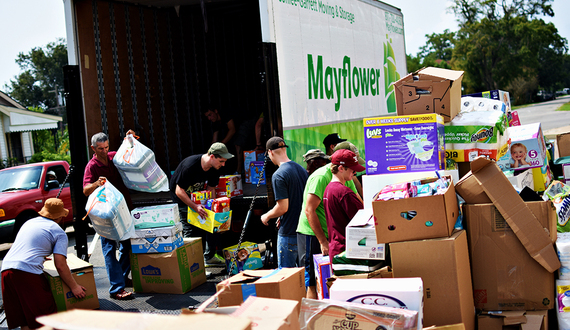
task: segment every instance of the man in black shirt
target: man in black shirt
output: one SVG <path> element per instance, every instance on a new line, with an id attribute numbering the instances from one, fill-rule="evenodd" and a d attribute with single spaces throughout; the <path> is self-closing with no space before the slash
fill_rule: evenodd
<path id="1" fill-rule="evenodd" d="M 192 192 L 204 190 L 210 190 L 215 197 L 215 190 L 219 182 L 220 173 L 219 171 L 225 164 L 227 160 L 234 157 L 223 143 L 216 142 L 212 145 L 206 154 L 190 156 L 186 158 L 179 164 L 171 178 L 170 183 L 170 193 L 174 202 L 178 203 L 179 209 L 180 219 L 183 224 L 183 231 L 184 237 L 202 237 L 202 242 L 204 250 L 204 255 L 206 262 L 214 258 L 215 252 L 215 246 L 206 245 L 207 241 L 212 242 L 212 234 L 193 226 L 188 223 L 188 207 L 195 211 L 202 217 L 206 217 L 207 214 L 203 206 L 199 203 L 194 203 L 190 196 Z"/>

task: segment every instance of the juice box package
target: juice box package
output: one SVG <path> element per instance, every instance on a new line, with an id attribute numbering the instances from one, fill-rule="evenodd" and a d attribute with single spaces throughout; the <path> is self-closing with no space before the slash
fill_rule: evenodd
<path id="1" fill-rule="evenodd" d="M 212 191 L 208 190 L 203 190 L 201 191 L 196 191 L 191 193 L 191 199 L 194 203 L 198 203 L 205 204 L 208 199 L 212 199 Z"/>
<path id="2" fill-rule="evenodd" d="M 220 177 L 218 186 L 216 188 L 216 198 L 225 197 L 231 197 L 243 195 L 243 189 L 242 180 L 240 175 L 226 175 Z"/>
<path id="3" fill-rule="evenodd" d="M 440 170 L 445 169 L 444 122 L 443 117 L 437 114 L 426 114 L 424 115 L 414 115 L 387 117 L 365 118 L 364 123 L 365 151 L 367 160 L 366 167 L 367 175 L 376 174 Z"/>
<path id="4" fill-rule="evenodd" d="M 250 270 L 259 269 L 263 267 L 263 262 L 261 258 L 261 254 L 258 246 L 256 243 L 248 242 L 243 242 L 240 247 L 240 249 L 237 253 L 237 258 L 234 258 L 234 254 L 237 249 L 237 244 L 223 249 L 224 256 L 228 273 L 232 275 L 234 275 L 244 270 Z M 231 273 L 230 272 L 230 268 L 232 268 Z"/>
<path id="5" fill-rule="evenodd" d="M 510 146 L 506 154 L 497 161 L 497 164 L 503 171 L 542 167 L 545 163 L 547 156 L 547 150 L 540 123 L 535 123 L 526 125 L 509 127 L 507 132 L 511 140 Z"/>

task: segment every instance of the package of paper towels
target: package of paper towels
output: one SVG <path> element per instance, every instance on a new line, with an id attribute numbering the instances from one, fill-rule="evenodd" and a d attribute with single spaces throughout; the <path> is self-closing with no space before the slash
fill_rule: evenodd
<path id="1" fill-rule="evenodd" d="M 124 140 L 113 159 L 113 162 L 117 168 L 127 188 L 134 190 L 146 192 L 164 192 L 169 191 L 169 186 L 168 179 L 166 175 L 156 162 L 154 153 L 152 151 L 129 134 Z"/>
<path id="2" fill-rule="evenodd" d="M 107 180 L 103 185 L 97 188 L 89 197 L 85 208 L 95 230 L 100 236 L 117 241 L 122 241 L 131 238 L 134 234 L 135 230 L 132 218 L 123 195 Z"/>

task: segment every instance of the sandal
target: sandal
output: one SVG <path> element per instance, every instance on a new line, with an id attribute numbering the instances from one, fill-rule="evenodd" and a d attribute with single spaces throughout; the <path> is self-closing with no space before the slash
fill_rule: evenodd
<path id="1" fill-rule="evenodd" d="M 129 292 L 123 289 L 117 293 L 111 294 L 110 297 L 117 300 L 127 300 L 134 299 L 134 296 L 132 292 Z"/>

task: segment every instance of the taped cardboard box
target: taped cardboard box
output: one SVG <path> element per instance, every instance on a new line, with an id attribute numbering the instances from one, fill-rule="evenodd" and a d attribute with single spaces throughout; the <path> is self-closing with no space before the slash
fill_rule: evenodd
<path id="1" fill-rule="evenodd" d="M 475 330 L 475 309 L 473 301 L 473 294 L 467 236 L 466 231 L 462 230 L 455 233 L 450 238 L 442 238 L 391 243 L 390 245 L 393 274 L 395 278 L 412 277 L 421 277 L 424 285 L 424 294 L 423 321 L 424 325 L 446 325 L 462 323 L 467 330 Z"/>
<path id="2" fill-rule="evenodd" d="M 56 304 L 58 311 L 64 311 L 74 309 L 95 309 L 99 308 L 99 304 L 96 286 L 93 271 L 93 265 L 82 260 L 72 254 L 68 254 L 67 259 L 67 263 L 70 269 L 72 276 L 78 284 L 86 288 L 86 296 L 81 299 L 76 299 L 71 290 L 60 277 L 55 266 L 53 259 L 47 260 L 44 264 L 44 272 L 49 282 Z"/>
<path id="3" fill-rule="evenodd" d="M 396 200 L 380 201 L 373 200 L 372 205 L 374 215 L 376 235 L 377 242 L 388 243 L 403 241 L 434 238 L 451 236 L 455 226 L 459 212 L 453 181 L 450 176 L 450 185 L 445 193 L 441 195 L 408 198 Z M 434 181 L 438 178 L 421 180 L 422 185 Z"/>
<path id="4" fill-rule="evenodd" d="M 232 317 L 224 315 L 218 315 L 210 313 L 190 314 L 172 315 L 141 313 L 100 311 L 74 310 L 65 312 L 39 317 L 37 321 L 49 329 L 84 329 L 97 330 L 120 329 L 154 330 L 157 329 L 186 329 L 190 323 L 193 328 L 198 329 L 251 330 L 251 320 L 241 317 Z"/>
<path id="5" fill-rule="evenodd" d="M 547 270 L 552 273 L 560 267 L 560 262 L 554 248 L 553 243 L 549 236 L 543 229 L 537 218 L 529 209 L 497 165 L 493 161 L 480 157 L 471 163 L 471 174 L 476 180 L 480 187 L 475 189 L 482 189 L 508 223 L 517 237 L 523 244 L 528 253 Z M 472 179 L 467 178 L 470 182 L 471 186 L 475 186 Z"/>
<path id="6" fill-rule="evenodd" d="M 200 285 L 206 282 L 203 253 L 201 238 L 185 238 L 183 246 L 171 252 L 148 254 L 131 254 L 131 264 L 134 292 L 160 293 L 183 294 Z"/>
<path id="7" fill-rule="evenodd" d="M 549 330 L 547 310 L 541 310 L 539 311 L 504 311 L 484 312 L 478 315 L 477 319 L 478 321 L 478 329 L 481 330 Z"/>
<path id="8" fill-rule="evenodd" d="M 493 204 L 466 204 L 465 209 L 465 223 L 470 245 L 470 251 L 473 283 L 475 308 L 483 310 L 538 310 L 554 308 L 554 274 L 548 270 L 531 257 L 511 227 Z M 536 220 L 538 228 L 533 235 L 528 236 L 528 245 L 533 245 L 533 236 L 544 233 L 552 246 L 556 239 L 556 213 L 550 201 L 524 203 L 525 213 L 532 215 Z"/>
<path id="9" fill-rule="evenodd" d="M 439 114 L 443 117 L 445 122 L 451 121 L 459 112 L 461 108 L 461 82 L 464 72 L 444 69 L 432 67 L 428 67 L 409 74 L 399 80 L 394 84 L 395 88 L 397 111 L 398 115 L 405 115 L 435 113 Z"/>
<path id="10" fill-rule="evenodd" d="M 306 294 L 305 287 L 304 268 L 285 268 L 269 270 L 247 270 L 233 276 L 217 284 L 216 288 L 218 292 L 222 291 L 218 297 L 218 306 L 222 307 L 229 306 L 234 306 L 242 304 L 249 296 L 253 296 L 300 301 Z"/>
<path id="11" fill-rule="evenodd" d="M 251 296 L 235 311 L 230 316 L 247 318 L 251 320 L 253 330 L 300 330 L 299 319 L 299 313 L 300 307 L 298 301 Z"/>

